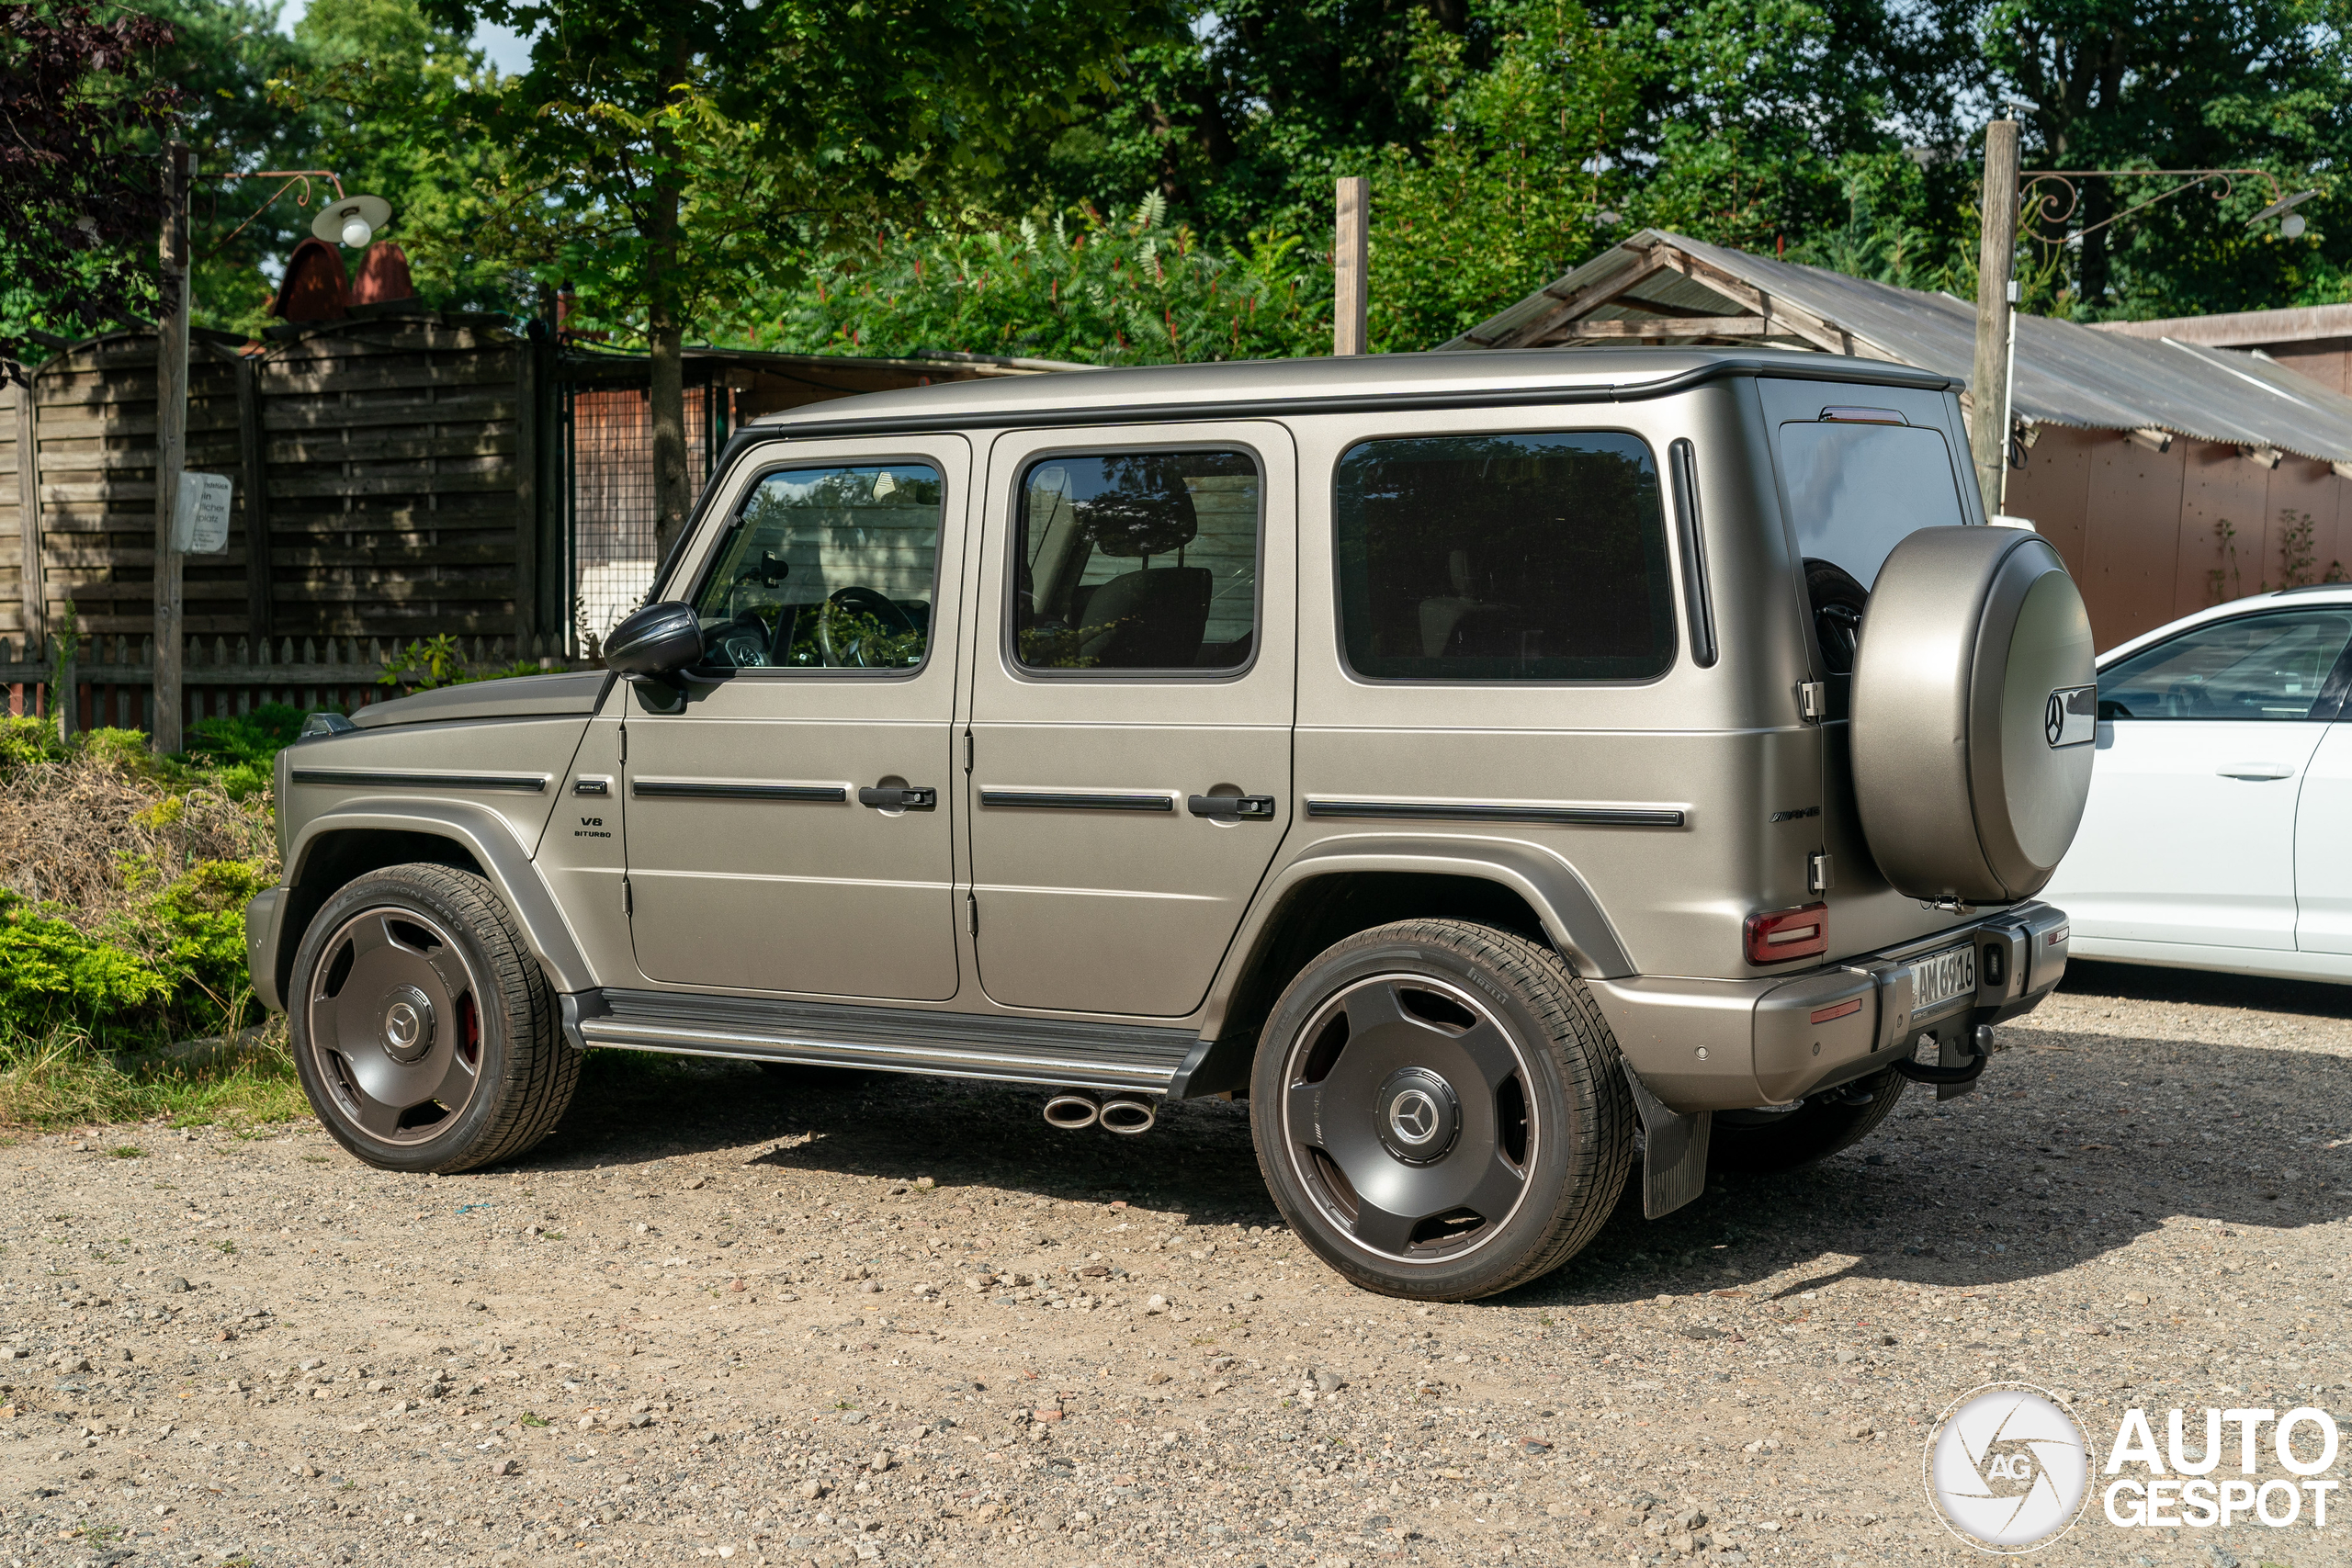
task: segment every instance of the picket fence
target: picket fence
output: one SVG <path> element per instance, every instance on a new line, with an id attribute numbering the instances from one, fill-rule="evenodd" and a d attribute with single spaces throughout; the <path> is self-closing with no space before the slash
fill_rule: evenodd
<path id="1" fill-rule="evenodd" d="M 219 637 L 189 637 L 183 668 L 184 723 L 245 713 L 273 702 L 305 710 L 332 709 L 346 712 L 406 694 L 414 687 L 381 679 L 402 651 L 401 644 L 347 638 L 281 638 L 277 645 Z M 58 718 L 57 691 L 71 690 L 76 697 L 66 712 L 68 731 L 110 727 L 153 732 L 153 639 L 119 637 L 85 638 L 72 659 L 53 637 L 44 656 L 29 645 L 0 637 L 0 681 L 9 715 Z M 589 661 L 564 658 L 560 641 L 537 637 L 520 646 L 502 637 L 458 643 L 469 671 L 503 671 L 526 660 L 550 671 L 594 667 Z"/>

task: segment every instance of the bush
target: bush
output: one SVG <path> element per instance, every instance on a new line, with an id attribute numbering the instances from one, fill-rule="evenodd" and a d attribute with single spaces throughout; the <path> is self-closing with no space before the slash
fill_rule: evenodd
<path id="1" fill-rule="evenodd" d="M 170 987 L 161 975 L 142 958 L 61 919 L 43 915 L 19 895 L 0 888 L 0 1030 L 33 1036 L 73 1025 L 88 1030 L 99 1044 L 149 1021 L 146 1015 L 166 998 Z"/>

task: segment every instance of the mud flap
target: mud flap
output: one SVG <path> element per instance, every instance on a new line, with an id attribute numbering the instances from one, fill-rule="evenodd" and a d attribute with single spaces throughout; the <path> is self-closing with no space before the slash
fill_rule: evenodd
<path id="1" fill-rule="evenodd" d="M 1704 1191 L 1712 1123 L 1712 1110 L 1682 1114 L 1672 1111 L 1654 1095 L 1628 1063 L 1623 1070 L 1642 1121 L 1644 1138 L 1643 1190 L 1645 1218 L 1656 1219 L 1682 1207 Z"/>

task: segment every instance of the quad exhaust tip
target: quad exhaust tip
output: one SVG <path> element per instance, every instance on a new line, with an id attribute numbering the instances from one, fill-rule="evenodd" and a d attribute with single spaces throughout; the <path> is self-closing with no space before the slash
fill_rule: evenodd
<path id="1" fill-rule="evenodd" d="M 1120 1097 L 1102 1101 L 1098 1111 L 1101 1126 L 1113 1133 L 1131 1135 L 1148 1132 L 1156 1123 L 1156 1108 L 1150 1101 L 1133 1098 Z"/>
<path id="2" fill-rule="evenodd" d="M 1068 1130 L 1080 1130 L 1094 1124 L 1102 1118 L 1103 1108 L 1092 1095 L 1081 1091 L 1066 1090 L 1050 1097 L 1044 1106 L 1044 1118 L 1050 1125 Z"/>

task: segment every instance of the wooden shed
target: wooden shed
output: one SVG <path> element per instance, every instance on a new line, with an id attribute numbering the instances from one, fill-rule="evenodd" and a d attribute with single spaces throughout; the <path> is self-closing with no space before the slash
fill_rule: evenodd
<path id="1" fill-rule="evenodd" d="M 2102 649 L 2206 605 L 2261 590 L 2352 575 L 2352 396 L 2307 377 L 2258 352 L 2134 328 L 2103 331 L 2048 318 L 2018 318 L 2011 468 L 2003 511 L 2028 519 L 2059 549 L 2080 583 Z M 1974 306 L 1966 301 L 1765 258 L 1657 231 L 1643 231 L 1443 346 L 1454 350 L 1588 344 L 1770 344 L 1915 365 L 1965 383 L 1973 368 Z"/>

